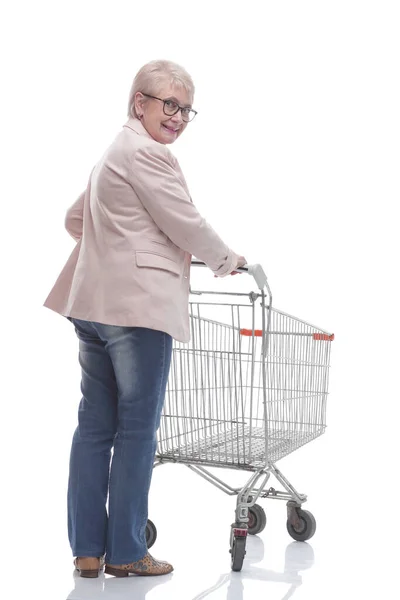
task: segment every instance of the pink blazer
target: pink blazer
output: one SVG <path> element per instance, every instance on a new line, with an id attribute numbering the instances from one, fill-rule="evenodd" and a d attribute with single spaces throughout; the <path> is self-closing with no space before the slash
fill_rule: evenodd
<path id="1" fill-rule="evenodd" d="M 86 189 L 67 212 L 65 226 L 77 243 L 44 304 L 61 315 L 118 326 L 139 326 L 166 332 L 176 339 L 185 342 L 189 340 L 189 326 L 188 303 L 191 254 L 204 261 L 217 276 L 229 275 L 237 265 L 238 257 L 222 240 L 200 215 L 191 200 L 185 179 L 176 159 L 166 145 L 156 142 L 147 132 L 139 120 L 130 118 L 92 172 Z"/>

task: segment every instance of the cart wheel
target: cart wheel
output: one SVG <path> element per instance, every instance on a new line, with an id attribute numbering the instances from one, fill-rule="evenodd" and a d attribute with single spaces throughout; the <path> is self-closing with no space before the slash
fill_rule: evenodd
<path id="1" fill-rule="evenodd" d="M 263 531 L 266 525 L 267 519 L 264 509 L 260 505 L 256 504 L 248 509 L 248 519 L 249 517 L 248 526 L 248 534 L 255 535 Z"/>
<path id="2" fill-rule="evenodd" d="M 241 536 L 239 537 L 234 537 L 231 552 L 231 566 L 232 570 L 237 572 L 241 571 L 244 559 L 246 552 L 245 548 L 246 548 L 246 536 Z"/>
<path id="3" fill-rule="evenodd" d="M 315 534 L 316 528 L 316 522 L 315 518 L 312 513 L 306 510 L 301 509 L 297 509 L 297 513 L 300 520 L 298 527 L 294 527 L 288 519 L 287 524 L 287 529 L 289 534 L 294 540 L 299 541 L 305 541 L 310 539 Z"/>
<path id="4" fill-rule="evenodd" d="M 154 544 L 156 540 L 157 536 L 157 530 L 153 522 L 152 522 L 149 518 L 146 525 L 146 538 L 147 548 L 150 549 Z"/>

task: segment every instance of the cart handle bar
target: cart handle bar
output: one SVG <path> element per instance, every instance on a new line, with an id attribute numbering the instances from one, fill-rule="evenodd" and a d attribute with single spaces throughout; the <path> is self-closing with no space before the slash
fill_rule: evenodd
<path id="1" fill-rule="evenodd" d="M 240 329 L 240 334 L 244 336 L 248 336 L 250 337 L 254 335 L 254 337 L 262 337 L 263 333 L 263 331 L 262 330 Z M 334 334 L 328 335 L 330 334 L 315 333 L 312 336 L 314 340 L 334 341 Z"/>
<path id="2" fill-rule="evenodd" d="M 267 277 L 261 265 L 259 264 L 255 264 L 253 265 L 246 265 L 242 267 L 238 267 L 234 269 L 234 271 L 241 272 L 245 272 L 254 277 L 255 280 L 259 289 L 262 290 L 266 287 L 270 294 Z M 192 260 L 191 263 L 192 266 L 198 266 L 207 267 L 206 263 L 202 262 L 203 261 Z"/>

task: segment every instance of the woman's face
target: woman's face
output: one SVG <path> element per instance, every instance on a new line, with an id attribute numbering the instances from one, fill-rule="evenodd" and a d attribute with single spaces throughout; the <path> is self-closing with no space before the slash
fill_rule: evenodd
<path id="1" fill-rule="evenodd" d="M 141 121 L 148 133 L 158 142 L 164 144 L 171 144 L 180 136 L 188 124 L 182 120 L 182 115 L 180 109 L 175 115 L 169 116 L 164 113 L 164 105 L 162 101 L 154 98 L 144 97 L 141 93 L 137 93 L 136 98 L 136 109 L 137 113 L 142 115 Z M 191 100 L 188 93 L 184 88 L 178 87 L 174 87 L 166 83 L 155 96 L 163 100 L 170 100 L 177 103 L 182 107 L 191 107 Z"/>

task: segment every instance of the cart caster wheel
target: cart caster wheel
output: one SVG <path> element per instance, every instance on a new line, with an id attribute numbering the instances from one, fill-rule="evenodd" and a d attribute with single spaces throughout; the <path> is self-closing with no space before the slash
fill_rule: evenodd
<path id="1" fill-rule="evenodd" d="M 242 568 L 244 559 L 246 552 L 245 547 L 246 549 L 246 536 L 242 536 L 233 538 L 233 543 L 231 551 L 231 567 L 232 571 L 239 572 Z"/>
<path id="2" fill-rule="evenodd" d="M 312 513 L 306 510 L 301 509 L 297 509 L 297 514 L 299 518 L 299 523 L 296 527 L 291 524 L 289 520 L 287 522 L 287 529 L 289 534 L 294 540 L 299 541 L 306 541 L 312 538 L 315 533 L 316 529 L 316 522 L 315 518 Z"/>
<path id="3" fill-rule="evenodd" d="M 251 535 L 255 535 L 263 531 L 266 525 L 267 521 L 266 513 L 260 505 L 256 504 L 248 509 L 248 533 Z"/>
<path id="4" fill-rule="evenodd" d="M 153 522 L 152 522 L 149 518 L 146 525 L 146 538 L 147 548 L 150 549 L 154 544 L 156 540 L 157 536 L 157 530 Z"/>

